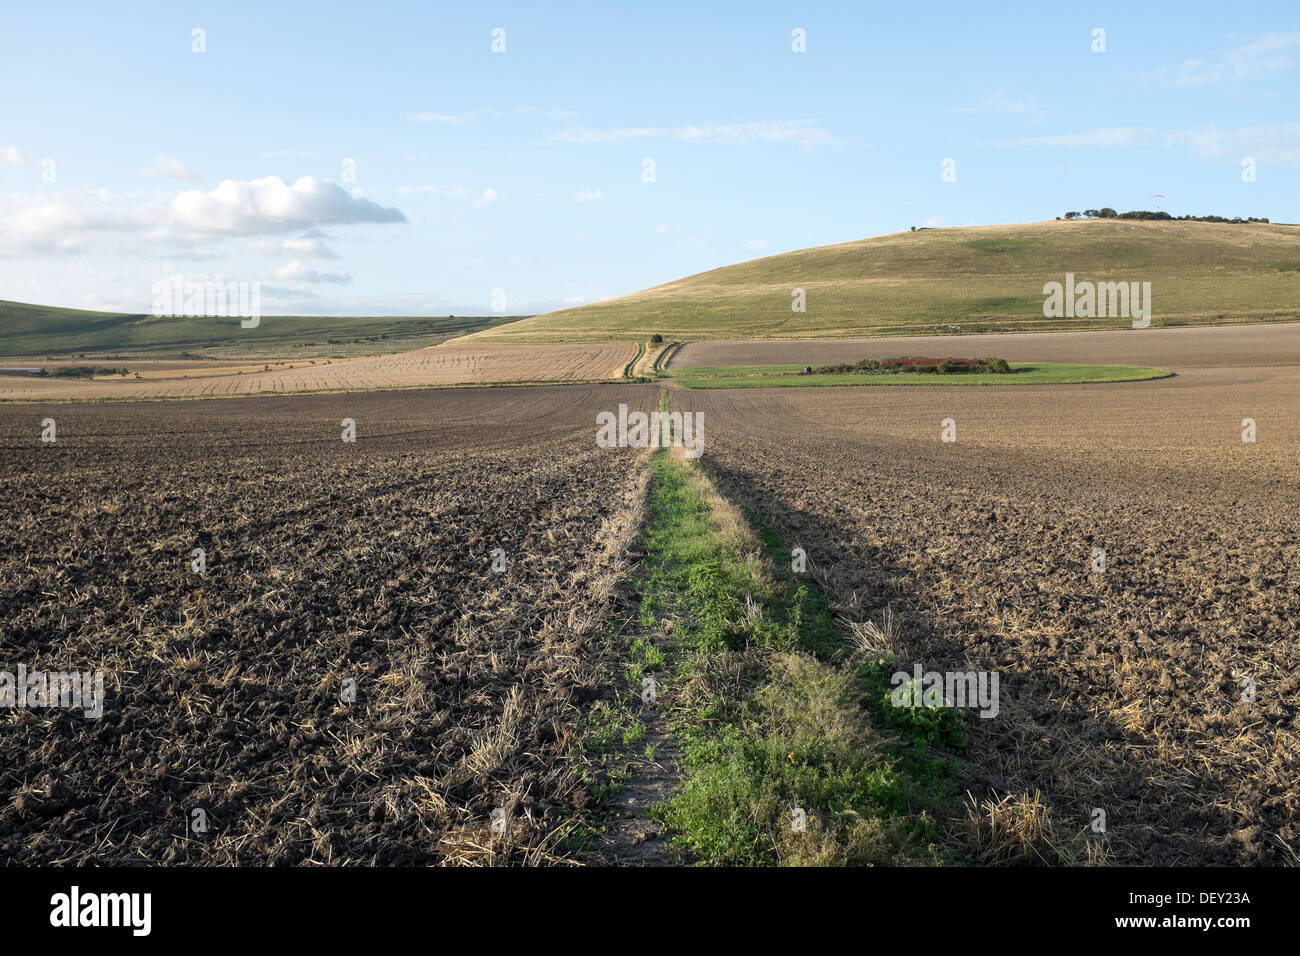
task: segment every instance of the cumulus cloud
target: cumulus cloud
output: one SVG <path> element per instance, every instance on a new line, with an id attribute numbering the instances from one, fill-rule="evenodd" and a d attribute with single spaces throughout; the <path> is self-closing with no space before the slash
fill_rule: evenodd
<path id="1" fill-rule="evenodd" d="M 147 178 L 167 180 L 201 181 L 202 177 L 198 172 L 179 158 L 159 153 L 155 156 L 153 164 L 140 170 L 140 175 Z"/>
<path id="2" fill-rule="evenodd" d="M 26 164 L 26 160 L 16 146 L 9 146 L 7 147 L 0 147 L 0 165 L 11 166 L 21 166 Z"/>
<path id="3" fill-rule="evenodd" d="M 596 201 L 604 199 L 603 189 L 599 188 L 585 188 L 574 194 L 572 198 L 578 201 Z"/>
<path id="4" fill-rule="evenodd" d="M 79 188 L 50 193 L 0 195 L 0 255 L 41 255 L 85 251 L 98 245 L 112 243 L 116 251 L 144 247 L 194 258 L 218 255 L 224 238 L 235 236 L 257 236 L 310 230 L 320 225 L 407 222 L 402 211 L 353 196 L 335 184 L 303 177 L 290 186 L 275 176 L 248 182 L 226 181 L 210 192 L 190 190 L 171 198 L 156 192 L 114 194 L 102 189 Z M 333 258 L 324 243 L 309 243 L 284 248 L 291 254 Z M 322 235 L 306 232 L 303 240 L 322 239 Z"/>
<path id="5" fill-rule="evenodd" d="M 129 234 L 139 241 L 158 241 L 165 237 L 165 207 L 137 196 L 134 201 L 115 196 L 102 189 L 78 188 L 48 195 L 35 194 L 4 197 L 0 219 L 0 252 L 42 254 L 85 251 L 99 241 L 116 235 Z"/>
<path id="6" fill-rule="evenodd" d="M 226 180 L 209 193 L 191 189 L 172 199 L 169 211 L 171 223 L 177 229 L 192 233 L 217 233 L 229 235 L 252 235 L 294 231 L 320 224 L 405 223 L 407 219 L 400 210 L 353 196 L 336 184 L 306 176 L 296 180 L 291 186 L 278 177 L 272 176 L 250 181 Z"/>

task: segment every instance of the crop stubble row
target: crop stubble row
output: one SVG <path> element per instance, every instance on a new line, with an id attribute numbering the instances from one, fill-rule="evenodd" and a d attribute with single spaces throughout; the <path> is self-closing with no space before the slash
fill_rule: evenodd
<path id="1" fill-rule="evenodd" d="M 566 386 L 537 390 L 454 391 L 149 405 L 10 406 L 1 411 L 0 668 L 104 670 L 107 702 L 102 719 L 51 709 L 0 712 L 0 860 L 23 863 L 424 863 L 540 860 L 557 854 L 555 825 L 587 802 L 574 749 L 585 704 L 599 693 L 593 659 L 645 471 L 635 453 L 597 449 L 590 422 L 611 403 L 654 404 L 652 389 Z M 39 420 L 49 415 L 58 421 L 58 442 L 39 444 Z M 488 822 L 497 807 L 507 814 L 509 833 L 493 836 Z M 357 421 L 357 443 L 339 440 L 344 417 Z M 206 575 L 189 567 L 194 547 L 207 550 Z M 211 829 L 192 832 L 193 810 L 203 809 Z M 347 678 L 357 681 L 357 702 L 340 702 Z M 491 550 L 506 553 L 506 572 L 491 571 Z"/>

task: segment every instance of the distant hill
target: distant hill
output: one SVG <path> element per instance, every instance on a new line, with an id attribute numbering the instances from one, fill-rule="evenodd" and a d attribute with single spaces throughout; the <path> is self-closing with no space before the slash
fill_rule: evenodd
<path id="1" fill-rule="evenodd" d="M 0 300 L 0 356 L 22 356 L 36 358 L 117 355 L 140 358 L 220 358 L 340 356 L 397 352 L 430 345 L 512 320 L 512 317 L 333 317 L 263 316 L 257 328 L 243 329 L 238 318 L 163 317 L 66 309 Z"/>
<path id="2" fill-rule="evenodd" d="M 950 332 L 1027 331 L 1130 327 L 1126 318 L 1044 318 L 1044 284 L 1074 273 L 1078 281 L 1152 282 L 1153 327 L 1300 320 L 1300 225 L 1104 219 L 945 229 L 924 229 L 771 256 L 709 271 L 616 299 L 536 316 L 478 333 L 475 338 L 524 341 L 632 340 L 657 332 L 670 339 L 836 337 Z M 806 294 L 806 313 L 792 312 L 792 291 L 800 287 Z"/>

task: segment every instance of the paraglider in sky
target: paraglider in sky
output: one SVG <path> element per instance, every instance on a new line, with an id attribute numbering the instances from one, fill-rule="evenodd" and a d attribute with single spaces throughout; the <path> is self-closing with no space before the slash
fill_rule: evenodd
<path id="1" fill-rule="evenodd" d="M 1162 194 L 1155 194 L 1148 198 L 1158 200 L 1162 200 L 1167 197 Z M 1160 208 L 1160 204 L 1158 201 L 1156 204 L 1156 209 L 1159 210 Z"/>

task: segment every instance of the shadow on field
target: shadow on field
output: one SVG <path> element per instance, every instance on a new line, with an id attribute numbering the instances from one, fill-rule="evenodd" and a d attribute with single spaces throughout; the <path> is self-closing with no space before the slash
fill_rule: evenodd
<path id="1" fill-rule="evenodd" d="M 966 754 L 976 784 L 962 783 L 976 795 L 1042 793 L 1052 824 L 1043 846 L 1019 862 L 1104 862 L 1114 864 L 1278 864 L 1287 862 L 1291 792 L 1279 778 L 1242 783 L 1252 759 L 1243 755 L 1237 768 L 1212 759 L 1259 723 L 1260 712 L 1227 705 L 1235 694 L 1231 675 L 1222 674 L 1218 648 L 1202 649 L 1198 668 L 1194 647 L 1175 633 L 1167 646 L 1132 633 L 1132 619 L 1155 617 L 1144 604 L 1169 597 L 1152 598 L 1143 568 L 1096 583 L 1051 555 L 1056 542 L 1027 548 L 1025 534 L 1044 538 L 1044 522 L 1073 520 L 1039 501 L 1008 505 L 1007 488 L 998 487 L 978 499 L 944 503 L 943 467 L 920 469 L 929 491 L 911 494 L 904 507 L 918 521 L 914 549 L 873 544 L 845 510 L 862 510 L 852 493 L 834 489 L 818 503 L 817 489 L 792 484 L 792 474 L 744 469 L 705 455 L 703 466 L 722 492 L 808 552 L 809 568 L 840 620 L 864 622 L 888 608 L 902 619 L 895 650 L 899 670 L 992 671 L 1000 674 L 999 714 L 986 721 L 971 711 Z M 967 520 L 1000 530 L 968 533 L 966 552 L 932 557 Z M 1018 555 L 1022 564 L 979 553 L 986 542 Z M 1106 812 L 1107 834 L 1090 832 L 1096 809 Z M 963 461 L 968 487 L 983 467 Z M 1012 466 L 1036 475 L 1032 454 Z M 1173 671 L 1182 695 L 1166 686 Z"/>

